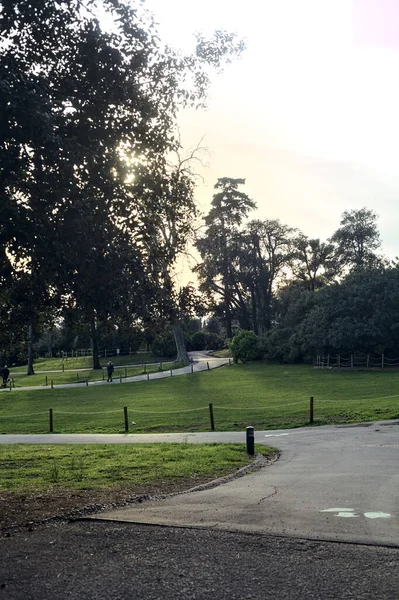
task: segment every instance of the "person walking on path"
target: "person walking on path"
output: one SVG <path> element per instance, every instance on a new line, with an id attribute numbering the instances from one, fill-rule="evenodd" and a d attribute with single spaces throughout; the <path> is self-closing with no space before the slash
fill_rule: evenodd
<path id="1" fill-rule="evenodd" d="M 114 371 L 114 367 L 112 362 L 110 360 L 107 365 L 107 373 L 108 377 L 107 378 L 107 382 L 112 382 L 112 375 Z"/>
<path id="2" fill-rule="evenodd" d="M 10 372 L 6 364 L 4 366 L 1 372 L 3 386 L 6 386 L 8 381 Z"/>

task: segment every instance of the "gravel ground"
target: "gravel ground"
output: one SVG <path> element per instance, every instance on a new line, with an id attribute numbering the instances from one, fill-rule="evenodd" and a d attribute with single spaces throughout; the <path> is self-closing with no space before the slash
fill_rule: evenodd
<path id="1" fill-rule="evenodd" d="M 399 580 L 399 549 L 319 542 L 209 530 L 173 528 L 105 522 L 85 521 L 42 527 L 33 531 L 20 531 L 0 538 L 0 598 L 28 600 L 65 599 L 105 600 L 124 599 L 168 600 L 209 599 L 227 600 L 244 599 L 302 600 L 347 599 L 393 600 L 398 598 Z"/>

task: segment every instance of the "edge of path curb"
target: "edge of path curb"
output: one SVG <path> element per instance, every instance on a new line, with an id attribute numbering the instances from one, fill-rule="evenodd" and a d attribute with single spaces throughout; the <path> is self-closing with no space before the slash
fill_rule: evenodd
<path id="1" fill-rule="evenodd" d="M 244 475 L 249 472 L 258 470 L 265 467 L 269 466 L 278 460 L 280 456 L 280 451 L 276 450 L 272 455 L 268 457 L 261 454 L 256 454 L 253 462 L 240 468 L 234 473 L 224 476 L 218 478 L 209 482 L 195 486 L 185 491 L 150 497 L 152 499 L 164 498 L 178 495 L 182 495 L 199 491 L 207 490 L 229 482 Z"/>

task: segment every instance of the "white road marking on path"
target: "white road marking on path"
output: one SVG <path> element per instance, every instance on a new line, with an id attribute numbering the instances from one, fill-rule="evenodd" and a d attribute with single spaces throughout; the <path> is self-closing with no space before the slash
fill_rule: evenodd
<path id="1" fill-rule="evenodd" d="M 330 509 L 326 509 L 319 511 L 322 512 L 354 512 L 355 509 L 351 508 L 328 508 Z"/>
<path id="2" fill-rule="evenodd" d="M 335 517 L 348 518 L 357 518 L 361 515 L 359 515 L 355 513 L 355 509 L 349 508 L 329 508 L 331 509 L 326 509 L 319 512 L 323 512 L 338 513 L 334 515 Z"/>
<path id="3" fill-rule="evenodd" d="M 324 509 L 319 512 L 326 513 L 338 513 L 333 516 L 339 517 L 348 518 L 356 518 L 361 515 L 355 513 L 355 509 L 351 508 L 331 508 L 329 509 Z M 380 518 L 390 518 L 391 514 L 378 511 L 376 512 L 366 512 L 362 514 L 367 518 L 373 519 Z"/>
<path id="4" fill-rule="evenodd" d="M 282 433 L 280 434 L 268 434 L 264 436 L 266 437 L 278 437 L 290 435 L 287 433 Z"/>

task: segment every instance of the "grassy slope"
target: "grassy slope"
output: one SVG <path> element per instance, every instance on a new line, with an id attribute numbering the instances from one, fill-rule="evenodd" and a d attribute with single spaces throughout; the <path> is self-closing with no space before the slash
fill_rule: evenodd
<path id="1" fill-rule="evenodd" d="M 0 491 L 10 491 L 28 493 L 66 488 L 71 490 L 118 488 L 137 485 L 153 484 L 166 479 L 175 481 L 190 476 L 193 480 L 193 486 L 197 477 L 218 477 L 235 471 L 253 460 L 246 454 L 244 444 L 211 444 L 203 445 L 181 444 L 142 444 L 133 446 L 117 444 L 119 445 L 58 445 L 54 446 L 38 445 L 8 445 L 0 446 L 0 459 L 2 470 L 0 485 Z M 257 452 L 267 455 L 274 451 L 266 446 L 256 447 Z"/>
<path id="2" fill-rule="evenodd" d="M 58 357 L 54 358 L 40 358 L 34 361 L 34 367 L 35 371 L 44 371 L 61 370 L 64 364 L 65 370 L 84 369 L 82 368 L 92 369 L 92 357 L 72 357 L 63 359 Z M 102 366 L 106 366 L 108 360 L 111 360 L 115 366 L 118 365 L 134 364 L 141 365 L 144 363 L 154 363 L 166 360 L 170 361 L 172 359 L 163 359 L 152 355 L 148 353 L 137 353 L 130 356 L 112 356 L 108 358 L 101 358 L 100 362 Z M 11 373 L 25 373 L 27 369 L 26 365 L 19 367 L 11 367 Z"/>
<path id="3" fill-rule="evenodd" d="M 75 383 L 85 381 L 86 377 L 90 381 L 100 381 L 108 378 L 105 370 L 70 371 L 44 374 L 36 374 L 28 377 L 25 372 L 21 373 L 17 372 L 11 374 L 15 388 L 30 386 L 51 385 L 51 380 L 53 380 L 54 385 L 61 384 Z M 151 373 L 158 372 L 160 363 L 155 364 L 150 364 L 140 365 L 136 367 L 127 367 L 114 370 L 113 378 L 116 379 L 134 376 L 146 373 Z M 173 369 L 180 367 L 179 363 L 162 362 L 162 370 L 168 370 L 173 367 Z"/>
<path id="4" fill-rule="evenodd" d="M 208 402 L 213 402 L 216 430 L 241 429 L 250 424 L 258 428 L 274 428 L 298 426 L 308 423 L 309 396 L 315 397 L 315 419 L 317 423 L 352 422 L 379 419 L 399 418 L 399 371 L 371 372 L 345 372 L 316 370 L 309 366 L 299 365 L 269 365 L 254 363 L 246 365 L 236 365 L 207 372 L 180 376 L 157 381 L 91 388 L 35 391 L 5 391 L 0 393 L 0 433 L 36 433 L 48 431 L 48 407 L 54 409 L 54 428 L 56 432 L 123 432 L 123 406 L 129 406 L 129 421 L 136 421 L 136 426 L 130 428 L 136 432 L 184 431 L 209 430 Z"/>

